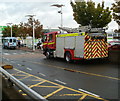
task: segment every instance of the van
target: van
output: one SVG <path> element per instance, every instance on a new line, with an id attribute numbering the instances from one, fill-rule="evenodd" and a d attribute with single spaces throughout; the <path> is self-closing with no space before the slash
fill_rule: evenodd
<path id="1" fill-rule="evenodd" d="M 17 39 L 14 37 L 7 37 L 3 38 L 3 48 L 9 48 L 16 49 L 17 45 Z"/>

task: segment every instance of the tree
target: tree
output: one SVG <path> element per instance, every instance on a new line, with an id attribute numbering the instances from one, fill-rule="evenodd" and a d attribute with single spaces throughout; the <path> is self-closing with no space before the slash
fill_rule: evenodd
<path id="1" fill-rule="evenodd" d="M 37 20 L 39 19 L 35 20 L 36 19 L 32 20 L 31 16 L 28 20 L 28 22 L 24 24 L 26 26 L 26 30 L 27 34 L 29 34 L 31 37 L 33 34 L 33 22 L 34 20 L 34 25 L 35 33 L 35 37 L 37 38 L 41 37 L 42 33 L 43 25 L 41 25 L 39 20 Z"/>
<path id="2" fill-rule="evenodd" d="M 33 23 L 32 18 L 29 18 L 27 23 L 20 22 L 20 24 L 16 25 L 12 25 L 12 30 L 13 35 L 11 36 L 16 37 L 21 37 L 26 38 L 27 35 L 32 36 L 33 34 Z M 34 20 L 35 33 L 35 37 L 38 38 L 42 36 L 42 33 L 43 25 L 41 25 L 39 20 L 37 19 L 38 20 Z M 8 26 L 3 30 L 5 31 L 2 31 L 4 37 L 10 37 L 11 35 L 11 27 L 9 26 Z"/>
<path id="3" fill-rule="evenodd" d="M 2 30 L 3 37 L 10 37 L 11 35 L 11 30 L 10 26 L 6 26 L 8 27 L 4 28 L 3 32 Z"/>
<path id="4" fill-rule="evenodd" d="M 104 6 L 104 2 L 101 3 L 103 4 L 98 3 L 96 8 L 95 6 L 95 2 L 94 2 L 91 0 L 89 1 L 85 2 L 87 1 L 75 2 L 76 3 L 72 2 L 71 1 L 71 5 L 74 13 L 73 12 L 74 19 L 77 23 L 83 25 L 81 26 L 86 26 L 91 25 L 91 27 L 102 28 L 107 26 L 110 21 L 111 23 L 111 17 L 112 19 L 111 12 L 109 9 L 109 8 L 108 6 L 105 10 Z"/>
<path id="5" fill-rule="evenodd" d="M 120 25 L 120 1 L 116 1 L 116 2 L 112 4 L 112 6 L 111 10 L 113 10 L 113 18 L 117 23 L 119 27 Z M 115 32 L 119 32 L 120 34 L 120 28 L 117 30 L 116 28 Z"/>
<path id="6" fill-rule="evenodd" d="M 11 27 L 10 26 L 6 26 L 8 27 L 4 28 L 3 32 L 2 30 L 3 36 L 4 37 L 10 37 L 11 35 Z M 19 36 L 18 33 L 18 29 L 19 29 L 18 25 L 12 25 L 12 37 L 18 37 Z"/>

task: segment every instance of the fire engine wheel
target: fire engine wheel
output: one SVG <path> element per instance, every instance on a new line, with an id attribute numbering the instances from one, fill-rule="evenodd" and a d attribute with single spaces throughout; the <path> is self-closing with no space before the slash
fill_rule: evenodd
<path id="1" fill-rule="evenodd" d="M 49 59 L 50 57 L 50 52 L 47 51 L 46 54 L 46 58 Z"/>
<path id="2" fill-rule="evenodd" d="M 70 63 L 71 61 L 71 55 L 68 51 L 65 56 L 65 60 Z"/>

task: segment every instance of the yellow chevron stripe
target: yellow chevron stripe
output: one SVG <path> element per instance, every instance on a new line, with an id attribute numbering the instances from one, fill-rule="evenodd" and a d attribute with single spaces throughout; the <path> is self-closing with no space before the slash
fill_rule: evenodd
<path id="1" fill-rule="evenodd" d="M 107 45 L 107 42 L 106 44 L 105 39 L 99 40 L 101 39 L 95 39 L 92 41 L 101 41 L 99 42 L 95 42 L 87 43 L 89 42 L 85 43 L 84 52 L 84 58 L 88 59 L 93 58 L 100 57 L 104 57 L 108 55 L 107 48 L 106 49 Z M 85 36 L 86 38 L 89 36 Z M 96 49 L 97 49 L 97 50 L 96 51 Z M 89 54 L 89 52 L 90 52 L 90 53 Z M 91 53 L 92 53 L 92 54 L 91 55 Z"/>
<path id="2" fill-rule="evenodd" d="M 102 57 L 97 53 L 93 55 L 94 58 L 98 57 Z"/>

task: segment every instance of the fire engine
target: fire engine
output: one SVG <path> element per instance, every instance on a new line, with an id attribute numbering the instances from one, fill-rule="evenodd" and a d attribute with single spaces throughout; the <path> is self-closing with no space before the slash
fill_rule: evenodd
<path id="1" fill-rule="evenodd" d="M 63 27 L 58 27 L 64 31 L 66 31 L 68 32 L 63 34 L 59 32 L 54 32 L 44 33 L 43 38 L 43 53 L 46 57 L 47 58 L 57 57 L 61 58 L 65 58 L 65 59 L 67 62 L 71 62 L 73 60 L 90 59 L 103 58 L 108 57 L 107 36 L 105 32 L 101 29 L 96 28 L 92 29 L 86 28 L 77 28 L 79 29 L 72 28 L 74 29 Z"/>

